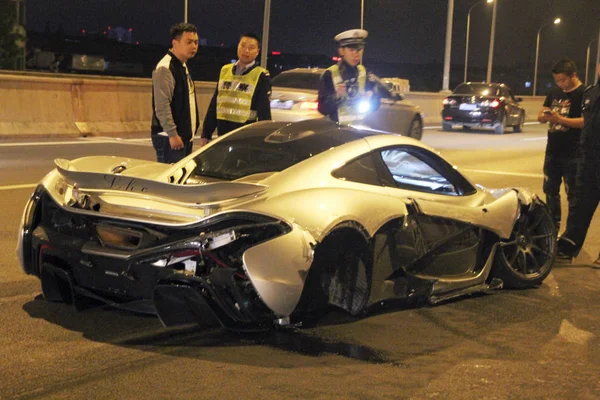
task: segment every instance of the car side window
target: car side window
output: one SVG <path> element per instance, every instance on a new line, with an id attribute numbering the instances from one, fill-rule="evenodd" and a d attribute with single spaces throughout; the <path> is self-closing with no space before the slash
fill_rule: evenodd
<path id="1" fill-rule="evenodd" d="M 445 176 L 433 167 L 426 161 L 419 156 L 418 152 L 412 152 L 405 148 L 393 148 L 381 151 L 380 155 L 383 162 L 394 180 L 396 187 L 403 189 L 422 192 L 435 193 L 450 195 L 459 195 L 459 191 L 453 183 Z"/>
<path id="2" fill-rule="evenodd" d="M 372 185 L 381 186 L 381 183 L 378 176 L 372 154 L 368 154 L 366 155 L 354 160 L 334 171 L 332 175 L 336 178 L 347 181 Z"/>

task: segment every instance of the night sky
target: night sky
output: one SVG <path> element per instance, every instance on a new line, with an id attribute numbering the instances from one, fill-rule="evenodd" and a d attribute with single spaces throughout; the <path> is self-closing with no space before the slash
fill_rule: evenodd
<path id="1" fill-rule="evenodd" d="M 509 66 L 526 66 L 534 64 L 536 35 L 540 26 L 559 15 L 564 21 L 558 27 L 551 24 L 543 29 L 541 36 L 540 65 L 555 61 L 565 56 L 574 59 L 583 72 L 588 43 L 597 38 L 600 21 L 600 0 L 498 0 L 498 6 L 494 59 L 494 65 Z M 43 31 L 48 23 L 53 31 L 61 24 L 67 34 L 82 30 L 102 32 L 108 25 L 132 27 L 135 40 L 145 43 L 169 44 L 168 30 L 171 25 L 184 19 L 184 0 L 27 0 L 27 26 L 28 30 Z M 365 57 L 392 62 L 422 63 L 443 62 L 447 11 L 447 0 L 365 0 L 364 28 L 370 31 Z M 332 37 L 339 32 L 360 26 L 360 0 L 272 0 L 269 51 L 334 55 L 335 47 Z M 209 45 L 234 45 L 241 32 L 252 31 L 261 34 L 265 0 L 189 0 L 189 21 L 198 26 L 200 38 L 207 38 Z M 492 6 L 482 3 L 475 7 L 471 14 L 471 40 L 469 48 L 469 65 L 487 67 L 487 62 Z M 479 0 L 455 0 L 452 55 L 452 62 L 463 65 L 464 60 L 466 20 L 469 8 Z M 597 45 L 596 41 L 592 46 L 591 61 L 595 60 Z"/>

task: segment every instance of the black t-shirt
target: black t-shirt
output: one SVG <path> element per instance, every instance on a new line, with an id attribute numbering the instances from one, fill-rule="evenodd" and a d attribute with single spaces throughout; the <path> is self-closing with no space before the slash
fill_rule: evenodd
<path id="1" fill-rule="evenodd" d="M 565 92 L 561 89 L 557 87 L 550 90 L 544 102 L 543 106 L 549 108 L 553 111 L 564 117 L 571 118 L 578 118 L 582 116 L 582 102 L 584 90 L 583 84 L 571 92 Z M 581 132 L 580 128 L 571 128 L 558 124 L 551 124 L 548 131 L 547 151 L 556 154 L 571 154 L 578 151 Z"/>

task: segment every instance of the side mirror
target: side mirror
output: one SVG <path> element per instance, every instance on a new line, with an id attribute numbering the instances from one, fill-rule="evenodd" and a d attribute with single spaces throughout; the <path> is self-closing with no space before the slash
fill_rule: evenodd
<path id="1" fill-rule="evenodd" d="M 517 102 L 522 102 L 523 100 L 523 98 L 521 97 L 516 97 L 515 100 Z"/>

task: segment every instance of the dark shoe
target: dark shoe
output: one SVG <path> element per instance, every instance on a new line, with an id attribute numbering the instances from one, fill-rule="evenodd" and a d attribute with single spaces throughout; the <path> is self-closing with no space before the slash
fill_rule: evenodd
<path id="1" fill-rule="evenodd" d="M 600 269 L 600 254 L 599 252 L 598 258 L 593 262 L 592 266 L 595 268 Z"/>
<path id="2" fill-rule="evenodd" d="M 557 251 L 557 253 L 555 259 L 555 263 L 560 264 L 571 264 L 573 259 L 573 257 L 572 256 L 567 254 L 560 251 Z"/>
<path id="3" fill-rule="evenodd" d="M 575 242 L 568 238 L 563 235 L 558 238 L 557 243 L 557 258 L 562 257 L 566 257 L 573 258 L 577 256 L 580 250 L 579 246 Z"/>

